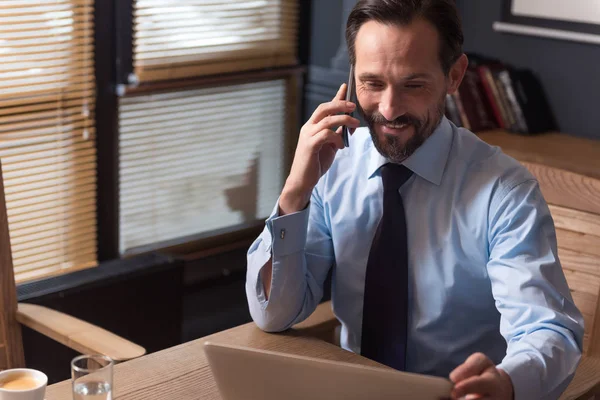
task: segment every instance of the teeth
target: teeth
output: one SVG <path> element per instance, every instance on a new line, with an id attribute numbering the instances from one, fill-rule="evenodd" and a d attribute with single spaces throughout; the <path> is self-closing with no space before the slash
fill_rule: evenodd
<path id="1" fill-rule="evenodd" d="M 400 129 L 406 127 L 404 126 L 408 126 L 405 124 L 401 124 L 399 125 L 384 125 L 387 127 L 391 129 Z"/>

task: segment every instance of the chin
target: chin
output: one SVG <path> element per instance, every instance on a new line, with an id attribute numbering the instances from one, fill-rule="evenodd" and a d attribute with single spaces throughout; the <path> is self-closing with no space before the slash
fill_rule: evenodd
<path id="1" fill-rule="evenodd" d="M 400 144 L 404 144 L 410 140 L 415 134 L 415 129 L 413 125 L 406 125 L 402 127 L 398 128 L 392 128 L 377 124 L 376 131 L 378 136 L 381 141 L 385 142 L 387 138 L 391 139 L 395 141 Z"/>

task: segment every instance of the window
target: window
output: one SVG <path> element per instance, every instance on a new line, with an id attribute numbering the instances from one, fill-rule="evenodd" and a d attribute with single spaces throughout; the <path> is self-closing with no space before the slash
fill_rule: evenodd
<path id="1" fill-rule="evenodd" d="M 63 273 L 96 265 L 96 164 L 94 119 L 95 103 L 93 23 L 93 0 L 13 0 L 0 4 L 0 158 L 2 165 L 14 267 L 17 282 Z"/>
<path id="2" fill-rule="evenodd" d="M 195 240 L 199 237 L 209 237 L 211 233 L 255 225 L 270 214 L 282 187 L 288 169 L 291 126 L 296 132 L 296 84 L 298 13 L 297 0 L 215 0 L 208 2 L 181 0 L 175 3 L 161 0 L 132 0 L 131 41 L 130 69 L 119 73 L 119 77 L 136 76 L 121 93 L 118 103 L 119 127 L 119 253 L 129 254 Z"/>
<path id="3" fill-rule="evenodd" d="M 187 77 L 218 74 L 271 67 L 292 65 L 296 63 L 297 19 L 298 14 L 296 0 L 215 0 L 208 2 L 200 2 L 193 0 L 180 0 L 176 2 L 167 2 L 163 0 L 135 0 L 134 5 L 134 37 L 133 60 L 135 73 L 141 82 Z"/>
<path id="4" fill-rule="evenodd" d="M 276 80 L 169 92 L 122 99 L 120 103 L 120 249 L 122 253 L 137 247 L 253 222 L 269 215 L 278 197 L 283 181 L 286 120 L 286 80 Z"/>

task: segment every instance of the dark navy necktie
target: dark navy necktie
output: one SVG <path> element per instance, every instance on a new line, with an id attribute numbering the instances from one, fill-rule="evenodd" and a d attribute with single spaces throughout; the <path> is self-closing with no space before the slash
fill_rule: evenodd
<path id="1" fill-rule="evenodd" d="M 408 303 L 408 255 L 405 211 L 399 189 L 411 177 L 412 171 L 400 164 L 385 164 L 381 170 L 384 191 L 383 200 L 383 214 L 373 240 L 367 263 L 363 309 L 361 348 L 362 355 L 398 370 L 405 370 Z"/>

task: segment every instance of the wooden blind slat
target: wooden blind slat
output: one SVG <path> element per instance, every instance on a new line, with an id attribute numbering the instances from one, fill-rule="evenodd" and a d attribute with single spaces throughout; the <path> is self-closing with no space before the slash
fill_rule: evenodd
<path id="1" fill-rule="evenodd" d="M 5 192 L 15 274 L 18 283 L 28 280 L 90 267 L 96 265 L 96 204 L 95 95 L 94 51 L 94 0 L 13 0 L 0 3 L 0 50 L 2 61 L 0 65 L 0 160 L 3 164 Z"/>
<path id="2" fill-rule="evenodd" d="M 297 61 L 298 3 L 294 0 L 267 0 L 259 2 L 248 0 L 238 0 L 234 2 L 216 2 L 204 3 L 193 0 L 181 0 L 176 3 L 166 6 L 164 2 L 148 2 L 144 0 L 134 0 L 134 55 L 133 60 L 135 73 L 142 82 L 175 79 L 194 76 L 243 71 L 253 69 L 294 65 Z"/>
<path id="3" fill-rule="evenodd" d="M 288 101 L 285 79 L 194 90 L 183 90 L 165 94 L 122 98 L 119 105 L 120 147 L 120 233 L 122 252 L 141 246 L 230 226 L 267 216 L 276 200 L 283 181 L 283 161 L 282 150 L 285 142 L 287 110 L 284 106 Z M 252 103 L 252 114 L 242 105 Z M 222 121 L 229 121 L 225 129 Z"/>
<path id="4" fill-rule="evenodd" d="M 80 189 L 75 197 L 71 193 L 57 194 L 51 196 L 47 196 L 36 201 L 36 199 L 28 199 L 17 202 L 9 215 L 9 220 L 15 216 L 21 216 L 25 218 L 27 214 L 34 214 L 38 212 L 52 213 L 56 207 L 64 207 L 62 206 L 76 207 L 78 203 L 95 197 L 95 187 L 86 187 L 87 191 Z"/>

